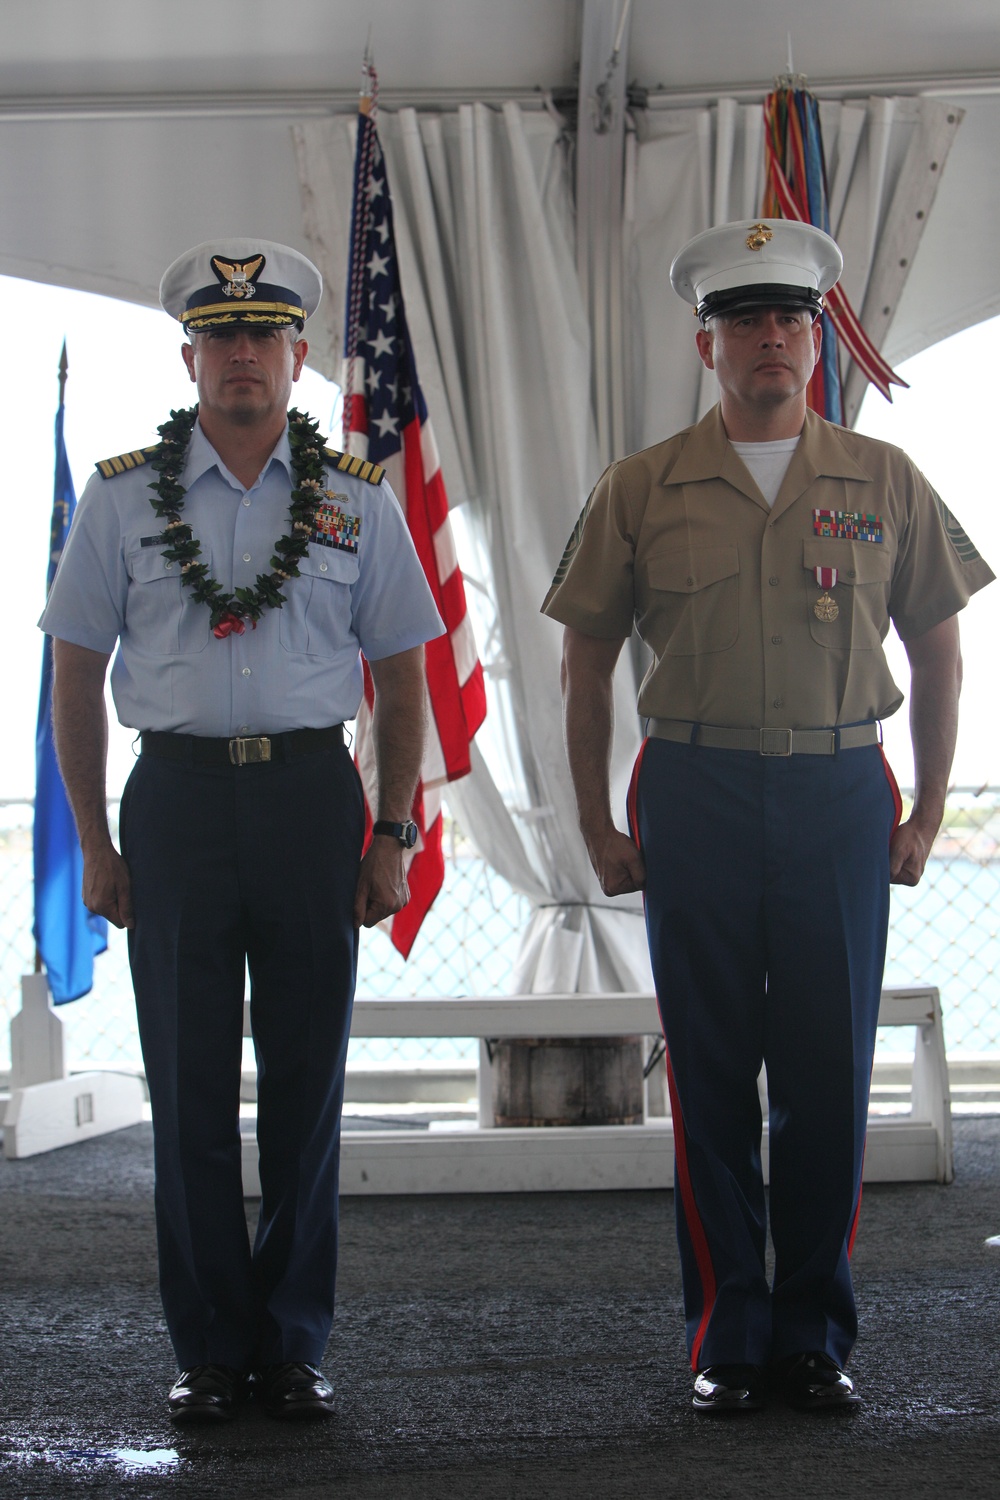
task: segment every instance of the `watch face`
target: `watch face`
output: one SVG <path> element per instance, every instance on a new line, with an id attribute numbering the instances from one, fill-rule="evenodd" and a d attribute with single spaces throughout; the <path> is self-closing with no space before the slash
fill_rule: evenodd
<path id="1" fill-rule="evenodd" d="M 414 847 L 418 836 L 418 828 L 414 821 L 409 821 L 401 825 L 400 842 L 408 849 Z"/>

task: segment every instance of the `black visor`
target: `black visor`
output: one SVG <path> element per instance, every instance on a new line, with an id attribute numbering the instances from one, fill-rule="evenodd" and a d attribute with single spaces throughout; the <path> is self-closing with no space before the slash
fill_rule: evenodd
<path id="1" fill-rule="evenodd" d="M 766 306 L 779 306 L 808 311 L 813 319 L 823 311 L 822 297 L 815 289 L 778 283 L 759 283 L 720 290 L 707 294 L 696 307 L 697 316 L 704 323 L 711 317 Z"/>

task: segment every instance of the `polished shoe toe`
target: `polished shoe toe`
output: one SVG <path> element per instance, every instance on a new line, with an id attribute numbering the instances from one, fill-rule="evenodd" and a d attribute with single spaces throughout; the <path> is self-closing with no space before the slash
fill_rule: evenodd
<path id="1" fill-rule="evenodd" d="M 699 1412 L 729 1414 L 734 1412 L 759 1410 L 763 1404 L 763 1377 L 758 1366 L 743 1364 L 719 1364 L 706 1367 L 699 1371 L 694 1382 L 693 1405 Z"/>
<path id="2" fill-rule="evenodd" d="M 775 1365 L 775 1384 L 788 1404 L 799 1410 L 816 1411 L 839 1409 L 856 1404 L 859 1400 L 853 1381 L 831 1356 L 817 1350 L 792 1356 Z"/>
<path id="3" fill-rule="evenodd" d="M 246 1385 L 241 1371 L 224 1365 L 206 1364 L 193 1367 L 181 1373 L 169 1392 L 167 1400 L 170 1418 L 176 1423 L 215 1423 L 231 1420 Z"/>
<path id="4" fill-rule="evenodd" d="M 288 1420 L 307 1420 L 325 1417 L 334 1414 L 334 1391 L 317 1367 L 304 1363 L 283 1363 L 265 1367 L 257 1372 L 257 1391 L 266 1413 L 272 1417 Z"/>

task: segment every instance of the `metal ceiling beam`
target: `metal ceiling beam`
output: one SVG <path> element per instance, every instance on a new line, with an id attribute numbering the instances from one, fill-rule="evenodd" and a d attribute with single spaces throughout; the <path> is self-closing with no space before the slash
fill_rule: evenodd
<path id="1" fill-rule="evenodd" d="M 812 92 L 824 98 L 865 99 L 873 95 L 922 96 L 952 98 L 995 95 L 1000 92 L 1000 72 L 973 74 L 939 75 L 890 75 L 846 80 L 842 78 L 824 79 L 809 75 L 808 86 Z M 746 103 L 761 101 L 773 85 L 758 82 L 726 85 L 707 83 L 696 88 L 659 85 L 649 87 L 633 82 L 628 89 L 629 107 L 671 108 L 712 104 L 722 96 Z"/>
<path id="2" fill-rule="evenodd" d="M 74 120 L 275 116 L 304 118 L 356 112 L 358 100 L 357 90 L 307 90 L 261 91 L 198 91 L 156 94 L 116 95 L 0 96 L 0 120 L 24 123 Z M 544 108 L 554 100 L 560 104 L 566 97 L 565 92 L 547 92 L 541 89 L 480 88 L 435 90 L 381 88 L 380 103 L 385 109 L 413 108 L 449 111 L 468 103 L 502 104 L 512 99 L 523 108 Z"/>

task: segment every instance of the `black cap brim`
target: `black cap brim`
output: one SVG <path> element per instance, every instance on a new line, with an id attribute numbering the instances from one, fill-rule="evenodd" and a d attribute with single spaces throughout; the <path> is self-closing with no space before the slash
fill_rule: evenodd
<path id="1" fill-rule="evenodd" d="M 808 311 L 813 319 L 823 311 L 822 297 L 815 289 L 778 283 L 759 283 L 716 291 L 705 296 L 696 308 L 697 315 L 704 324 L 710 317 L 770 306 L 779 306 Z"/>

